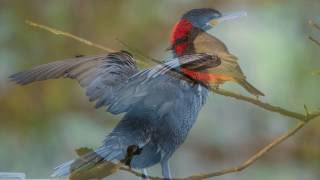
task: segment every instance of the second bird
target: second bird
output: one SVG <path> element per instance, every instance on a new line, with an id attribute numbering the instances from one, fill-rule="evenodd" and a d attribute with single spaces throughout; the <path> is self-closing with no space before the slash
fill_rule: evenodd
<path id="1" fill-rule="evenodd" d="M 223 15 L 218 11 L 211 9 L 201 8 L 203 9 L 194 9 L 184 14 L 180 20 L 175 26 L 171 35 L 171 46 L 169 49 L 173 51 L 174 56 L 179 57 L 189 54 L 204 53 L 209 55 L 218 56 L 221 60 L 221 65 L 215 68 L 201 72 L 197 71 L 197 72 L 182 68 L 182 72 L 204 83 L 217 86 L 225 82 L 230 81 L 238 83 L 240 85 L 250 93 L 255 96 L 264 96 L 264 94 L 248 82 L 247 82 L 246 78 L 237 61 L 237 57 L 231 54 L 223 42 L 218 39 L 209 33 L 207 32 L 215 26 L 224 21 L 238 18 L 246 15 L 246 12 L 241 12 Z"/>

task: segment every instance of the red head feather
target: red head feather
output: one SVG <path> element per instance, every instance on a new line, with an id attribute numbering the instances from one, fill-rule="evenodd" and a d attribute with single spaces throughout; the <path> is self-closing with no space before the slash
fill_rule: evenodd
<path id="1" fill-rule="evenodd" d="M 173 50 L 178 56 L 183 55 L 184 50 L 188 47 L 188 46 L 187 42 L 183 43 L 178 43 L 176 42 L 180 39 L 187 38 L 188 34 L 191 30 L 193 27 L 192 23 L 185 19 L 181 19 L 174 27 L 172 32 L 170 40 L 173 46 Z"/>

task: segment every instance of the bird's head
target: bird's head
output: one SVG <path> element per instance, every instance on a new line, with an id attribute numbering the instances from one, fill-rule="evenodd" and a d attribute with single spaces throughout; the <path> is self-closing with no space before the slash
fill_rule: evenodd
<path id="1" fill-rule="evenodd" d="M 241 12 L 226 14 L 225 15 L 214 9 L 208 8 L 201 8 L 199 9 L 193 9 L 185 13 L 181 18 L 176 24 L 173 29 L 171 35 L 171 48 L 177 56 L 184 55 L 184 51 L 188 48 L 193 48 L 190 45 L 195 37 L 201 32 L 206 32 L 211 29 L 215 26 L 224 21 L 238 18 L 243 16 L 247 16 L 245 12 Z"/>
<path id="2" fill-rule="evenodd" d="M 199 9 L 193 9 L 187 12 L 181 17 L 180 21 L 187 21 L 194 27 L 201 28 L 199 29 L 207 30 L 212 28 L 210 24 L 210 23 L 212 20 L 216 20 L 222 17 L 222 14 L 218 11 L 214 9 L 206 8 L 203 8 Z"/>

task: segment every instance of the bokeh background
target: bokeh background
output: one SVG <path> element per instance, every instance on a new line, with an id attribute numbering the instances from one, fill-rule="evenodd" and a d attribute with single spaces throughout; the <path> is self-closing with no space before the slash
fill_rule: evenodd
<path id="1" fill-rule="evenodd" d="M 216 8 L 223 12 L 230 12 L 244 10 L 248 12 L 248 17 L 222 24 L 210 32 L 226 43 L 232 53 L 239 57 L 241 66 L 251 82 L 267 95 L 262 100 L 299 112 L 303 112 L 303 104 L 307 105 L 313 110 L 320 110 L 320 77 L 312 74 L 313 70 L 320 69 L 320 48 L 307 39 L 308 34 L 320 38 L 320 33 L 308 26 L 309 18 L 320 23 L 320 0 L 286 0 L 282 1 L 272 0 L 233 0 L 229 1 L 217 0 L 164 0 L 160 1 L 142 0 L 137 1 L 125 0 L 92 1 L 82 0 L 19 0 L 0 0 L 0 171 L 13 172 L 25 172 L 28 178 L 48 178 L 53 168 L 62 162 L 76 157 L 74 150 L 82 146 L 93 147 L 99 146 L 104 137 L 119 120 L 122 116 L 114 116 L 101 110 L 95 110 L 77 83 L 70 80 L 58 80 L 37 83 L 23 87 L 16 86 L 8 81 L 8 75 L 36 65 L 75 56 L 79 54 L 89 55 L 103 53 L 103 51 L 26 25 L 24 20 L 31 20 L 73 33 L 114 49 L 126 49 L 115 39 L 119 38 L 134 47 L 153 57 L 162 59 L 168 56 L 167 48 L 171 28 L 182 14 L 187 10 L 199 7 L 207 7 Z M 294 125 L 295 121 L 279 115 L 265 111 L 245 103 L 217 95 L 211 95 L 184 145 L 176 152 L 171 160 L 173 175 L 179 177 L 201 172 L 207 172 L 237 165 L 274 138 Z M 320 179 L 320 118 L 312 122 L 295 136 L 274 150 L 243 172 L 215 178 L 219 180 L 239 179 L 272 180 L 313 180 Z M 120 171 L 109 179 L 138 179 Z M 225 88 L 246 94 L 240 87 L 228 83 Z M 153 175 L 160 175 L 160 166 L 154 166 L 149 172 Z"/>

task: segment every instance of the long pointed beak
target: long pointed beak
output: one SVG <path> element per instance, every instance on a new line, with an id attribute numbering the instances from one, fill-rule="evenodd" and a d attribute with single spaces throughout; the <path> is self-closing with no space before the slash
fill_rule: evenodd
<path id="1" fill-rule="evenodd" d="M 223 15 L 219 18 L 214 19 L 209 22 L 210 25 L 215 26 L 216 26 L 221 23 L 225 21 L 232 20 L 247 16 L 247 12 L 243 11 L 239 11 L 241 12 L 237 12 Z"/>

